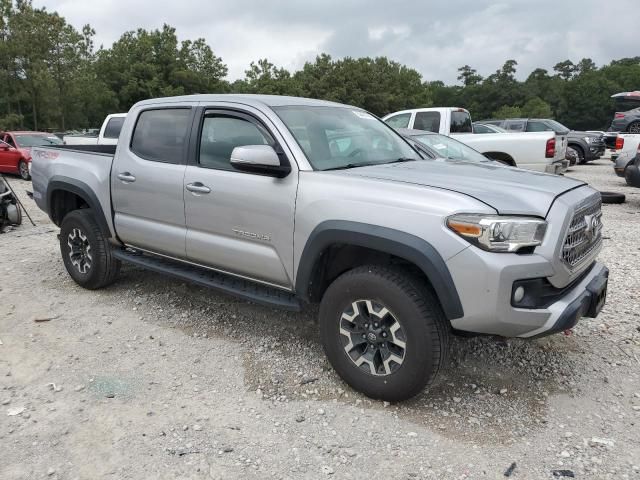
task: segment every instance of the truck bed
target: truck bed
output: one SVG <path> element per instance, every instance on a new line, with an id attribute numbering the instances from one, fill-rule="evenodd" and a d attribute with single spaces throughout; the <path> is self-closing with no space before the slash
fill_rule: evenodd
<path id="1" fill-rule="evenodd" d="M 77 190 L 91 195 L 93 203 L 100 206 L 104 212 L 111 212 L 110 185 L 110 173 L 116 145 L 61 145 L 46 147 L 33 147 L 32 152 L 32 171 L 33 197 L 37 205 L 51 216 L 50 205 L 52 195 L 56 187 L 56 182 L 63 182 L 72 183 Z M 106 220 L 111 233 L 116 235 L 110 214 Z"/>
<path id="2" fill-rule="evenodd" d="M 114 155 L 117 145 L 108 145 L 86 144 L 82 145 L 78 144 L 73 144 L 69 145 L 61 145 L 45 147 L 51 149 L 60 149 L 68 151 L 75 151 L 85 153 L 96 153 L 103 154 Z"/>

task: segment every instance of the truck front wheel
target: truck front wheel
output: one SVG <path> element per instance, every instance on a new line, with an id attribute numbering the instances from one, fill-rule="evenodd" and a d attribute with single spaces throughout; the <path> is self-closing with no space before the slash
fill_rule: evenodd
<path id="1" fill-rule="evenodd" d="M 390 401 L 401 401 L 414 396 L 433 381 L 446 360 L 448 354 L 450 327 L 434 294 L 426 283 L 400 269 L 383 266 L 370 265 L 356 268 L 341 275 L 327 289 L 320 305 L 320 320 L 321 338 L 326 355 L 336 371 L 350 386 L 370 397 Z"/>
<path id="2" fill-rule="evenodd" d="M 59 237 L 61 253 L 66 270 L 77 284 L 87 289 L 98 289 L 113 283 L 117 277 L 121 265 L 120 261 L 113 257 L 111 247 L 108 240 L 99 228 L 91 209 L 80 209 L 71 212 L 65 216 L 61 224 L 61 228 Z"/>

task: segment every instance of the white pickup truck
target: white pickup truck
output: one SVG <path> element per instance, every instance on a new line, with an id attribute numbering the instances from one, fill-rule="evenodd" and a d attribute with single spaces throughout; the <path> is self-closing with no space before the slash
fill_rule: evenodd
<path id="1" fill-rule="evenodd" d="M 640 134 L 623 133 L 619 133 L 616 139 L 615 146 L 615 158 L 612 157 L 614 164 L 614 170 L 617 175 L 621 177 L 625 177 L 627 167 L 633 164 L 635 158 L 640 152 Z"/>
<path id="2" fill-rule="evenodd" d="M 118 113 L 107 115 L 101 127 L 97 136 L 93 135 L 85 135 L 81 134 L 75 135 L 64 135 L 63 140 L 66 145 L 116 145 L 118 141 L 119 135 L 123 125 L 126 113 Z"/>
<path id="3" fill-rule="evenodd" d="M 510 165 L 536 171 L 557 174 L 565 172 L 569 162 L 565 159 L 567 143 L 566 135 L 561 135 L 550 131 L 504 134 L 500 133 L 479 135 L 473 133 L 472 123 L 470 114 L 466 109 L 454 107 L 424 108 L 406 110 L 392 113 L 384 117 L 384 121 L 394 128 L 405 128 L 430 131 L 449 136 L 455 135 L 456 139 L 466 144 L 488 157 Z"/>

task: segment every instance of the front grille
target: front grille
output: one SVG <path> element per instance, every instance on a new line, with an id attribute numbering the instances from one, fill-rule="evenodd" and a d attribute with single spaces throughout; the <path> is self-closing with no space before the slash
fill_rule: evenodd
<path id="1" fill-rule="evenodd" d="M 580 203 L 576 208 L 566 235 L 561 253 L 561 260 L 572 270 L 582 265 L 585 260 L 589 259 L 594 251 L 597 251 L 602 241 L 601 200 L 600 194 L 596 193 Z"/>

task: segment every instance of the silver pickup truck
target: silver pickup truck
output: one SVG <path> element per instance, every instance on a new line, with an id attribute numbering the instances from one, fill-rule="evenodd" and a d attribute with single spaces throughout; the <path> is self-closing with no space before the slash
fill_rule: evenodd
<path id="1" fill-rule="evenodd" d="M 571 329 L 582 316 L 595 317 L 604 304 L 609 270 L 596 260 L 602 243 L 600 193 L 576 180 L 503 166 L 491 161 L 428 160 L 385 123 L 360 108 L 330 102 L 288 97 L 240 95 L 201 95 L 147 100 L 134 105 L 126 117 L 117 147 L 34 148 L 32 172 L 35 201 L 60 228 L 60 250 L 67 272 L 79 285 L 92 290 L 114 282 L 123 261 L 270 306 L 299 310 L 307 303 L 319 303 L 320 336 L 326 355 L 339 375 L 354 388 L 374 398 L 396 401 L 412 397 L 433 381 L 447 357 L 450 335 L 457 332 L 531 338 Z"/>

